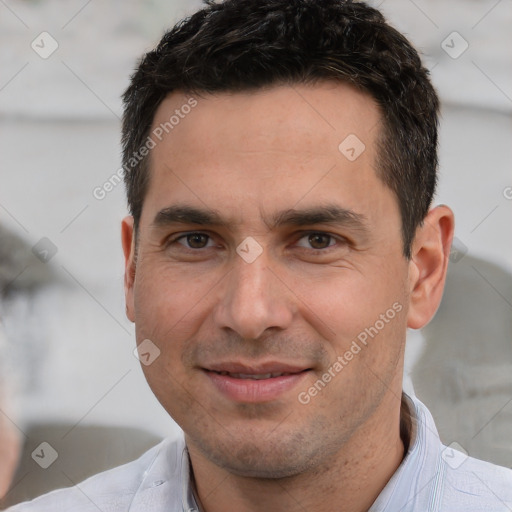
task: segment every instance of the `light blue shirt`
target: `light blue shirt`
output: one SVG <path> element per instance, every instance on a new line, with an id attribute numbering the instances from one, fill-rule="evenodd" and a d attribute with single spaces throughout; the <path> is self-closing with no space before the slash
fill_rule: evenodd
<path id="1" fill-rule="evenodd" d="M 512 470 L 474 459 L 450 447 L 442 446 L 432 416 L 426 407 L 416 398 L 408 398 L 413 421 L 412 433 L 408 454 L 368 512 L 512 512 Z M 194 512 L 199 510 L 194 498 L 190 478 L 189 459 L 183 436 L 176 439 L 165 440 L 141 456 L 138 460 L 92 477 L 75 487 L 54 491 L 30 502 L 11 507 L 8 512 L 110 512 Z"/>

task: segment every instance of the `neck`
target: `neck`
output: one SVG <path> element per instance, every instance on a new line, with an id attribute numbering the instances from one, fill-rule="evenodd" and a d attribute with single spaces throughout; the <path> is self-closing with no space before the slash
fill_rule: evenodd
<path id="1" fill-rule="evenodd" d="M 286 478 L 274 479 L 253 478 L 234 475 L 208 461 L 193 446 L 189 445 L 189 452 L 195 478 L 197 494 L 205 512 L 219 512 L 229 509 L 241 512 L 276 512 L 288 509 L 310 509 L 325 512 L 363 512 L 369 509 L 398 467 L 404 456 L 404 444 L 400 434 L 407 422 L 407 411 L 403 410 L 401 419 L 400 400 L 393 395 L 390 399 L 383 401 L 373 416 L 343 446 L 341 450 L 322 462 L 322 466 L 305 473 Z M 396 410 L 396 414 L 390 415 L 390 409 Z"/>

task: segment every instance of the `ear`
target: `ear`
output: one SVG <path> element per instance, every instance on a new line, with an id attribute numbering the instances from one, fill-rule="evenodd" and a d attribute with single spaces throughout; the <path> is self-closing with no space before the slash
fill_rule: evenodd
<path id="1" fill-rule="evenodd" d="M 126 314 L 129 320 L 133 322 L 135 321 L 134 301 L 134 287 L 136 267 L 135 248 L 135 241 L 134 220 L 132 216 L 126 216 L 122 222 L 122 244 L 125 261 L 125 271 L 124 282 L 126 309 Z"/>
<path id="2" fill-rule="evenodd" d="M 408 327 L 418 329 L 424 326 L 432 319 L 440 304 L 444 287 L 454 230 L 454 214 L 447 206 L 442 205 L 431 210 L 426 217 L 422 225 L 417 229 L 415 238 L 412 245 L 412 252 L 409 267 L 410 305 L 408 313 Z"/>

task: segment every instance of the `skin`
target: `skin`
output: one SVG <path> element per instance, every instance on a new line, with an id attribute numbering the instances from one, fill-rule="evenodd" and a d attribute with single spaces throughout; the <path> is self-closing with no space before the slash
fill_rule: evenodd
<path id="1" fill-rule="evenodd" d="M 11 421 L 4 411 L 9 410 L 7 401 L 0 391 L 0 483 L 0 501 L 5 496 L 8 491 L 17 468 L 21 447 L 21 437 Z M 1 384 L 5 387 L 5 382 Z"/>
<path id="2" fill-rule="evenodd" d="M 441 299 L 453 230 L 453 213 L 444 205 L 433 209 L 417 231 L 410 261 L 404 258 L 397 198 L 377 176 L 376 140 L 380 129 L 380 113 L 372 98 L 342 83 L 323 82 L 312 85 L 278 86 L 254 92 L 201 96 L 196 107 L 150 153 L 151 176 L 138 230 L 137 252 L 132 217 L 123 220 L 122 237 L 126 263 L 125 283 L 127 315 L 136 325 L 137 343 L 149 338 L 162 352 L 152 364 L 143 367 L 149 385 L 166 410 L 184 430 L 200 501 L 207 512 L 230 510 L 246 512 L 310 509 L 321 511 L 367 511 L 403 459 L 404 449 L 399 430 L 404 346 L 407 327 L 420 328 L 432 318 Z M 226 361 L 255 366 L 268 361 L 291 364 L 305 370 L 297 384 L 270 401 L 241 403 L 222 394 L 204 369 Z M 309 390 L 350 347 L 353 340 L 397 303 L 402 309 L 305 405 L 298 400 L 299 393 Z M 324 211 L 329 206 L 350 211 L 362 222 L 313 222 L 294 224 L 272 222 L 282 212 Z M 223 223 L 202 225 L 195 222 L 154 223 L 159 211 L 178 205 L 216 212 Z M 173 93 L 162 102 L 154 118 L 155 128 L 188 100 L 182 93 Z M 351 133 L 365 143 L 365 149 L 355 161 L 349 161 L 337 147 Z M 247 236 L 256 240 L 263 252 L 249 264 L 235 250 Z M 186 237 L 188 232 L 206 234 Z"/>

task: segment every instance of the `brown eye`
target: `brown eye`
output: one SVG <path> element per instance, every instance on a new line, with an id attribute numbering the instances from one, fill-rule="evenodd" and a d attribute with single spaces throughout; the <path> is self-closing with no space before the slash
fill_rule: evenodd
<path id="1" fill-rule="evenodd" d="M 205 248 L 208 244 L 210 237 L 203 233 L 189 233 L 177 241 L 190 248 L 195 249 L 200 249 Z"/>
<path id="2" fill-rule="evenodd" d="M 319 233 L 313 233 L 308 236 L 308 242 L 311 247 L 315 249 L 324 249 L 332 245 L 333 237 L 327 234 Z"/>

